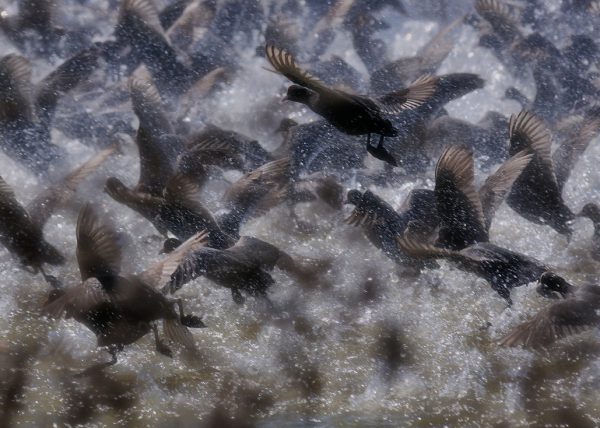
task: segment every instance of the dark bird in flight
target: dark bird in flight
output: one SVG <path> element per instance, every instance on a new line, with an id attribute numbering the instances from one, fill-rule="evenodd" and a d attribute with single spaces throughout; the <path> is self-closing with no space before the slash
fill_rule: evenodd
<path id="1" fill-rule="evenodd" d="M 0 177 L 0 242 L 14 255 L 18 258 L 23 265 L 32 269 L 33 273 L 41 272 L 48 283 L 55 287 L 60 287 L 59 280 L 45 273 L 43 266 L 45 264 L 56 265 L 63 264 L 65 260 L 61 253 L 44 239 L 43 227 L 54 211 L 67 204 L 73 197 L 79 184 L 99 167 L 113 152 L 115 148 L 109 148 L 100 152 L 58 182 L 42 192 L 24 208 L 17 200 L 12 190 L 6 182 Z"/>
<path id="2" fill-rule="evenodd" d="M 331 88 L 309 73 L 299 67 L 291 54 L 267 43 L 266 48 L 266 57 L 277 72 L 281 73 L 295 84 L 288 87 L 286 99 L 304 104 L 316 113 L 323 117 L 340 131 L 350 135 L 367 135 L 367 151 L 376 158 L 384 161 L 393 165 L 397 165 L 396 161 L 383 145 L 384 137 L 395 137 L 399 132 L 385 115 L 397 115 L 406 110 L 417 108 L 428 100 L 435 92 L 438 78 L 430 76 L 423 76 L 416 80 L 410 87 L 375 98 L 370 98 Z M 370 142 L 370 134 L 380 134 L 380 139 L 377 146 L 372 146 Z"/>

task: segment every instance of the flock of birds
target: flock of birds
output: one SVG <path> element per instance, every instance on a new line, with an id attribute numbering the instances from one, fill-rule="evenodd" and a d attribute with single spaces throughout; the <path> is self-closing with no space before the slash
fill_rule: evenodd
<path id="1" fill-rule="evenodd" d="M 380 12 L 388 8 L 407 13 L 400 0 L 351 1 L 175 0 L 161 10 L 150 0 L 122 0 L 112 33 L 101 37 L 90 27 L 63 28 L 54 23 L 51 1 L 22 0 L 15 15 L 0 13 L 0 28 L 18 51 L 0 58 L 0 150 L 13 161 L 50 185 L 25 207 L 5 179 L 0 178 L 0 242 L 23 268 L 43 276 L 51 289 L 41 314 L 54 318 L 73 318 L 95 333 L 98 346 L 107 348 L 113 360 L 85 371 L 89 373 L 117 362 L 118 351 L 152 332 L 158 353 L 174 356 L 168 341 L 193 351 L 196 345 L 190 329 L 207 327 L 200 316 L 188 313 L 177 291 L 200 276 L 229 289 L 235 303 L 243 305 L 248 296 L 265 301 L 269 310 L 277 311 L 277 304 L 268 298 L 275 281 L 270 273 L 277 267 L 301 284 L 317 284 L 335 261 L 300 258 L 260 239 L 241 234 L 246 223 L 284 204 L 299 230 L 312 231 L 295 211 L 296 204 L 322 201 L 340 213 L 346 203 L 355 207 L 345 222 L 361 228 L 371 243 L 410 276 L 438 267 L 436 259 L 448 259 L 460 269 L 481 277 L 511 306 L 511 289 L 538 281 L 539 295 L 557 300 L 500 339 L 500 346 L 540 347 L 600 324 L 600 286 L 569 284 L 555 269 L 529 256 L 494 244 L 489 238 L 495 211 L 504 201 L 517 215 L 571 239 L 573 221 L 585 216 L 594 222 L 591 257 L 600 262 L 600 208 L 591 199 L 577 214 L 563 200 L 563 188 L 581 155 L 600 132 L 600 48 L 595 34 L 600 16 L 600 2 L 565 0 L 553 11 L 542 1 L 475 0 L 469 12 L 451 21 L 443 1 L 432 17 L 440 22 L 438 33 L 413 57 L 390 59 L 378 32 L 388 27 Z M 132 187 L 114 176 L 106 178 L 103 193 L 149 221 L 163 239 L 161 258 L 141 273 L 122 272 L 123 237 L 99 202 L 77 207 L 76 256 L 82 281 L 72 285 L 48 272 L 48 267 L 68 263 L 63 250 L 44 238 L 44 225 L 56 210 L 71 208 L 78 186 L 116 156 L 120 156 L 131 138 L 139 150 L 140 180 Z M 283 100 L 302 104 L 319 117 L 304 125 L 280 114 L 291 106 L 280 103 L 276 84 L 266 113 L 256 113 L 261 127 L 283 134 L 283 144 L 272 151 L 239 132 L 211 125 L 195 128 L 195 105 L 215 95 L 240 73 L 236 43 L 257 33 L 265 42 L 251 54 L 264 57 L 264 68 L 292 81 Z M 473 73 L 435 74 L 455 45 L 455 34 L 466 25 L 478 31 L 479 45 L 490 50 L 517 80 L 532 75 L 536 90 L 533 100 L 511 87 L 503 96 L 519 103 L 523 110 L 509 117 L 491 111 L 477 124 L 453 118 L 445 110 L 446 104 L 483 87 L 486 82 Z M 434 189 L 413 189 L 398 211 L 372 191 L 347 188 L 351 184 L 390 186 L 428 175 L 435 164 Z M 69 163 L 69 154 L 55 138 L 61 134 L 97 149 L 97 154 L 57 181 Z M 211 211 L 201 197 L 202 188 L 212 181 L 227 181 L 227 172 L 234 169 L 243 175 L 226 190 L 221 211 Z M 336 35 L 349 32 L 355 52 L 369 75 L 368 81 L 339 55 L 327 55 Z M 61 63 L 34 86 L 30 58 Z M 570 31 L 565 39 L 550 38 L 542 31 L 558 16 Z M 489 176 L 478 189 L 475 184 L 475 163 Z M 367 154 L 381 162 L 379 170 L 364 167 Z"/>

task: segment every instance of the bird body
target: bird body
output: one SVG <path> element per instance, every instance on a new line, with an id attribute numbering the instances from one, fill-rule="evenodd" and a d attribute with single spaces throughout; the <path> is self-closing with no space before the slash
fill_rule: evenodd
<path id="1" fill-rule="evenodd" d="M 523 254 L 509 250 L 487 242 L 473 244 L 459 251 L 439 248 L 432 245 L 420 243 L 409 237 L 405 236 L 397 239 L 400 247 L 409 254 L 417 258 L 447 259 L 455 263 L 459 269 L 472 273 L 483 278 L 490 283 L 492 288 L 511 305 L 510 290 L 515 287 L 525 285 L 539 278 L 542 273 L 548 270 L 546 266 L 537 260 Z"/>
<path id="2" fill-rule="evenodd" d="M 397 165 L 395 160 L 383 146 L 383 137 L 395 137 L 398 132 L 389 119 L 384 116 L 399 114 L 405 110 L 416 108 L 425 102 L 434 94 L 438 79 L 430 76 L 424 76 L 418 79 L 408 88 L 387 94 L 376 99 L 352 94 L 347 92 L 330 88 L 313 76 L 299 67 L 291 54 L 268 43 L 265 50 L 267 59 L 276 70 L 295 83 L 288 88 L 286 99 L 304 104 L 316 113 L 322 116 L 336 128 L 342 132 L 352 135 L 367 135 L 367 149 L 370 154 L 393 165 Z M 375 147 L 370 145 L 370 134 L 380 134 L 379 144 Z"/>

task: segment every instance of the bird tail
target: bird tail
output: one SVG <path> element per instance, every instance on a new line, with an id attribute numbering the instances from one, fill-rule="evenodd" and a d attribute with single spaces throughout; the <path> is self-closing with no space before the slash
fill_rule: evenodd
<path id="1" fill-rule="evenodd" d="M 163 330 L 166 336 L 172 341 L 180 344 L 189 350 L 195 350 L 196 348 L 193 335 L 191 333 L 178 319 L 163 319 Z"/>

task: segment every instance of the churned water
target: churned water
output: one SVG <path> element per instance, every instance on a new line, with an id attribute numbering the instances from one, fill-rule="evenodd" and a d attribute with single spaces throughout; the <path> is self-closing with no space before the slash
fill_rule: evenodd
<path id="1" fill-rule="evenodd" d="M 126 349 L 98 381 L 106 390 L 95 389 L 90 402 L 99 403 L 91 420 L 94 426 L 195 426 L 218 409 L 222 414 L 243 419 L 259 427 L 535 426 L 591 426 L 600 424 L 600 338 L 595 330 L 557 343 L 545 352 L 499 348 L 495 343 L 513 326 L 547 305 L 531 285 L 513 290 L 514 305 L 509 309 L 484 281 L 442 262 L 440 270 L 424 271 L 420 277 L 406 276 L 356 229 L 342 222 L 351 210 L 336 211 L 318 201 L 296 207 L 300 217 L 316 226 L 311 233 L 297 231 L 286 207 L 278 207 L 243 227 L 242 234 L 259 237 L 296 256 L 333 260 L 332 267 L 317 284 L 302 287 L 277 269 L 274 274 L 277 283 L 269 293 L 276 309 L 272 311 L 263 302 L 250 298 L 244 306 L 235 305 L 228 290 L 201 278 L 187 285 L 178 293 L 192 312 L 202 314 L 208 328 L 192 331 L 200 352 L 194 355 L 178 351 L 172 360 L 156 353 L 151 334 Z M 41 277 L 24 272 L 5 250 L 0 250 L 0 345 L 7 347 L 20 344 L 41 344 L 29 363 L 23 405 L 14 421 L 23 426 L 62 425 L 65 413 L 84 398 L 94 380 L 73 377 L 91 364 L 110 359 L 107 353 L 96 348 L 94 334 L 72 320 L 50 321 L 37 315 L 49 289 Z M 255 137 L 267 148 L 277 147 L 281 137 L 273 134 L 277 121 L 265 127 L 263 109 L 284 92 L 286 79 L 264 70 L 267 61 L 255 56 L 253 47 L 263 42 L 258 35 L 252 43 L 237 41 L 242 70 L 232 82 L 194 107 L 193 124 L 213 123 Z M 599 267 L 588 255 L 592 224 L 578 219 L 571 243 L 547 227 L 532 225 L 502 205 L 491 228 L 491 241 L 538 258 L 574 281 L 593 280 Z M 476 123 L 489 109 L 508 115 L 519 111 L 519 105 L 501 98 L 506 88 L 514 85 L 533 96 L 532 81 L 516 81 L 488 51 L 477 46 L 477 36 L 471 28 L 463 25 L 456 45 L 439 72 L 478 72 L 486 80 L 486 87 L 446 106 L 450 115 Z M 159 240 L 151 224 L 102 193 L 104 179 L 111 174 L 131 185 L 137 181 L 138 165 L 137 150 L 131 142 L 78 191 L 78 202 L 97 200 L 128 237 L 124 271 L 138 272 L 158 258 Z M 394 57 L 413 54 L 440 29 L 436 22 L 386 13 L 392 27 L 383 33 Z M 600 146 L 594 140 L 575 169 L 564 191 L 566 202 L 575 212 L 587 201 L 598 199 Z M 45 227 L 47 239 L 67 256 L 69 262 L 52 272 L 68 283 L 75 283 L 79 276 L 74 252 L 76 211 L 62 210 Z M 30 201 L 44 184 L 2 154 L 0 169 L 22 203 Z M 424 178 L 402 181 L 393 187 L 369 187 L 397 208 L 413 187 L 433 187 L 433 170 Z M 69 150 L 74 165 L 88 158 L 94 150 L 55 131 L 53 141 Z M 330 49 L 364 71 L 347 38 L 339 35 Z M 226 183 L 216 180 L 204 190 L 207 205 L 217 212 Z M 317 117 L 298 106 L 282 105 L 286 112 L 302 123 Z M 385 363 L 390 342 L 397 353 L 394 368 Z M 42 77 L 51 65 L 34 63 L 34 79 Z M 379 161 L 367 160 L 371 168 L 381 168 Z M 13 50 L 6 41 L 2 54 Z M 347 189 L 361 185 L 347 181 Z"/>

